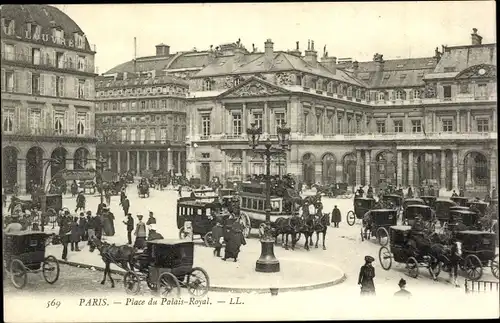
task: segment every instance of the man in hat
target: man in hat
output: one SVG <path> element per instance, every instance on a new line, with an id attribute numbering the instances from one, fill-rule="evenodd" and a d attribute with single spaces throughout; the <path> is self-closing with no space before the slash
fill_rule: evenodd
<path id="1" fill-rule="evenodd" d="M 371 263 L 376 259 L 368 255 L 369 256 L 365 256 L 365 264 L 360 269 L 359 277 L 358 279 L 358 283 L 361 287 L 361 295 L 375 295 L 375 288 L 373 280 L 375 276 L 375 270 Z"/>
<path id="2" fill-rule="evenodd" d="M 145 243 L 147 236 L 146 228 L 146 224 L 142 221 L 143 217 L 143 215 L 139 214 L 138 216 L 137 214 L 138 221 L 135 232 L 136 239 L 134 245 L 134 247 L 138 249 L 142 249 L 145 247 Z"/>
<path id="3" fill-rule="evenodd" d="M 454 189 L 452 192 L 452 197 L 458 197 L 458 195 Z"/>
<path id="4" fill-rule="evenodd" d="M 134 228 L 134 220 L 130 212 L 127 215 L 127 219 L 126 223 L 124 220 L 123 222 L 127 227 L 127 232 L 128 244 L 131 245 L 132 243 L 132 232 Z"/>
<path id="5" fill-rule="evenodd" d="M 76 200 L 76 207 L 75 211 L 76 213 L 79 209 L 80 210 L 84 211 L 85 209 L 86 198 L 85 197 L 82 191 L 77 195 Z"/>
<path id="6" fill-rule="evenodd" d="M 61 242 L 63 246 L 62 259 L 66 261 L 67 260 L 68 246 L 70 242 L 71 231 L 71 227 L 72 219 L 68 210 L 64 211 L 63 217 L 60 218 L 59 223 L 59 235 L 61 239 Z"/>
<path id="7" fill-rule="evenodd" d="M 222 222 L 222 218 L 218 218 L 216 224 L 212 229 L 212 237 L 214 241 L 214 250 L 213 252 L 214 256 L 220 257 L 221 247 L 222 249 L 222 244 L 224 240 L 224 234 Z"/>
<path id="8" fill-rule="evenodd" d="M 335 228 L 337 228 L 339 227 L 339 223 L 341 220 L 341 213 L 339 209 L 338 210 L 337 205 L 335 205 L 333 210 L 332 211 L 332 223 L 333 223 Z"/>
<path id="9" fill-rule="evenodd" d="M 78 221 L 78 225 L 80 237 L 80 241 L 87 241 L 88 235 L 87 230 L 88 232 L 88 222 L 86 217 L 85 216 L 84 212 L 80 212 Z"/>
<path id="10" fill-rule="evenodd" d="M 125 215 L 126 215 L 126 217 L 129 212 L 130 204 L 129 200 L 127 196 L 125 196 L 123 200 L 120 204 L 121 205 Z"/>
<path id="11" fill-rule="evenodd" d="M 453 279 L 453 282 L 456 287 L 460 287 L 457 280 L 458 270 L 459 265 L 461 258 L 462 252 L 461 247 L 461 243 L 459 242 L 454 238 L 452 238 L 451 242 L 450 255 L 450 259 L 449 257 L 450 262 L 449 281 L 451 283 Z"/>
<path id="12" fill-rule="evenodd" d="M 149 211 L 149 217 L 146 223 L 146 225 L 149 225 L 156 224 L 156 218 L 154 216 L 152 211 Z"/>
<path id="13" fill-rule="evenodd" d="M 149 230 L 148 235 L 148 241 L 164 239 L 164 238 L 161 234 L 156 231 L 156 226 L 153 224 L 152 224 L 148 226 Z"/>
<path id="14" fill-rule="evenodd" d="M 398 284 L 400 290 L 395 293 L 394 296 L 399 296 L 408 297 L 408 298 L 412 296 L 412 294 L 407 290 L 406 289 L 406 280 L 405 280 L 402 278 L 401 278 Z"/>
<path id="15" fill-rule="evenodd" d="M 114 236 L 115 232 L 114 223 L 114 216 L 113 214 L 107 206 L 104 206 L 102 210 L 103 228 L 104 232 L 106 236 Z"/>
<path id="16" fill-rule="evenodd" d="M 90 245 L 90 242 L 94 239 L 96 238 L 96 217 L 92 215 L 91 211 L 88 211 L 86 212 L 87 216 L 87 225 L 88 231 L 87 229 L 88 235 L 88 245 Z"/>

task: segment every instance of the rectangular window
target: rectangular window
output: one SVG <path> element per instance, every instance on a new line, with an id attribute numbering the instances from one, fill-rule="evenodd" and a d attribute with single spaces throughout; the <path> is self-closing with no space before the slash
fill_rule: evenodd
<path id="1" fill-rule="evenodd" d="M 484 133 L 489 132 L 489 120 L 487 119 L 477 119 L 477 131 L 481 133 Z"/>
<path id="2" fill-rule="evenodd" d="M 162 143 L 166 142 L 167 138 L 167 130 L 166 128 L 162 128 L 160 132 L 160 138 Z"/>
<path id="3" fill-rule="evenodd" d="M 14 122 L 15 110 L 13 109 L 4 109 L 2 115 L 2 131 L 7 132 L 13 132 L 14 130 Z"/>
<path id="4" fill-rule="evenodd" d="M 60 76 L 57 76 L 56 79 L 56 95 L 59 97 L 64 97 L 65 90 L 65 86 L 64 77 Z"/>
<path id="5" fill-rule="evenodd" d="M 453 130 L 453 120 L 447 119 L 449 120 L 442 120 L 442 131 L 445 132 L 452 132 Z"/>
<path id="6" fill-rule="evenodd" d="M 343 124 L 342 119 L 340 116 L 338 119 L 337 117 L 336 132 L 337 134 L 341 134 L 342 132 L 342 126 Z"/>
<path id="7" fill-rule="evenodd" d="M 151 128 L 150 131 L 150 141 L 155 142 L 156 140 L 156 130 L 155 128 Z"/>
<path id="8" fill-rule="evenodd" d="M 87 117 L 87 113 L 83 112 L 79 112 L 77 116 L 77 135 L 85 135 L 86 131 L 86 125 Z"/>
<path id="9" fill-rule="evenodd" d="M 242 133 L 242 119 L 240 114 L 233 114 L 233 135 L 236 136 L 240 136 Z"/>
<path id="10" fill-rule="evenodd" d="M 85 80 L 81 79 L 79 79 L 78 82 L 78 98 L 83 99 L 85 94 Z"/>
<path id="11" fill-rule="evenodd" d="M 262 130 L 262 113 L 253 113 L 253 120 L 256 125 L 257 128 L 261 128 Z"/>
<path id="12" fill-rule="evenodd" d="M 103 105 L 103 109 L 104 111 L 108 111 L 109 107 L 109 104 L 108 103 L 104 103 Z"/>
<path id="13" fill-rule="evenodd" d="M 232 176 L 241 176 L 242 174 L 242 164 L 240 163 L 233 163 L 232 166 Z"/>
<path id="14" fill-rule="evenodd" d="M 445 86 L 443 86 L 444 98 L 446 100 L 451 100 L 451 86 L 449 85 Z"/>
<path id="15" fill-rule="evenodd" d="M 412 133 L 421 133 L 422 131 L 422 124 L 421 120 L 413 120 L 411 121 L 412 125 Z"/>
<path id="16" fill-rule="evenodd" d="M 141 101 L 141 109 L 144 110 L 146 109 L 146 101 Z"/>
<path id="17" fill-rule="evenodd" d="M 62 134 L 64 131 L 64 123 L 65 113 L 63 112 L 55 112 L 54 117 L 54 130 L 56 134 Z"/>
<path id="18" fill-rule="evenodd" d="M 166 109 L 166 100 L 161 100 L 160 105 L 160 109 Z"/>
<path id="19" fill-rule="evenodd" d="M 157 101 L 156 100 L 152 100 L 151 103 L 151 109 L 156 109 L 157 105 Z"/>
<path id="20" fill-rule="evenodd" d="M 40 75 L 38 74 L 32 74 L 32 78 L 31 82 L 32 92 L 33 95 L 40 95 Z"/>
<path id="21" fill-rule="evenodd" d="M 459 89 L 460 93 L 468 93 L 469 91 L 469 84 L 465 82 L 461 82 L 463 83 L 460 83 Z"/>
<path id="22" fill-rule="evenodd" d="M 40 65 L 41 59 L 41 53 L 39 48 L 33 48 L 32 51 L 32 64 L 36 65 Z"/>
<path id="23" fill-rule="evenodd" d="M 77 69 L 80 71 L 84 71 L 85 69 L 85 57 L 81 56 L 78 56 L 78 62 Z"/>
<path id="24" fill-rule="evenodd" d="M 65 68 L 64 55 L 64 53 L 62 52 L 56 52 L 56 63 L 58 68 Z"/>
<path id="25" fill-rule="evenodd" d="M 118 102 L 113 102 L 112 105 L 112 109 L 113 111 L 117 111 L 118 109 Z"/>
<path id="26" fill-rule="evenodd" d="M 386 129 L 386 125 L 385 121 L 377 121 L 376 124 L 377 128 L 377 132 L 380 133 L 385 133 Z"/>
<path id="27" fill-rule="evenodd" d="M 15 85 L 14 78 L 15 78 L 14 73 L 13 71 L 7 71 L 5 72 L 6 82 L 6 92 L 14 92 L 14 83 Z"/>
<path id="28" fill-rule="evenodd" d="M 134 123 L 136 122 L 136 117 L 134 116 L 131 117 L 131 122 Z"/>
<path id="29" fill-rule="evenodd" d="M 402 133 L 404 129 L 403 126 L 403 121 L 401 120 L 395 120 L 394 123 L 394 131 L 397 133 Z"/>
<path id="30" fill-rule="evenodd" d="M 125 142 L 127 139 L 127 131 L 126 129 L 122 129 L 121 132 L 121 138 L 122 142 Z"/>
<path id="31" fill-rule="evenodd" d="M 132 143 L 136 141 L 136 129 L 131 129 L 130 134 L 130 140 Z"/>
<path id="32" fill-rule="evenodd" d="M 140 131 L 140 141 L 143 142 L 145 141 L 146 133 L 146 129 L 142 128 Z"/>
<path id="33" fill-rule="evenodd" d="M 4 48 L 5 52 L 3 56 L 4 56 L 6 60 L 14 60 L 15 50 L 14 52 L 14 47 L 13 45 L 5 44 Z"/>
<path id="34" fill-rule="evenodd" d="M 275 113 L 275 122 L 277 127 L 281 127 L 286 121 L 285 117 L 285 113 Z"/>
<path id="35" fill-rule="evenodd" d="M 322 126 L 323 126 L 321 121 L 322 119 L 322 115 L 316 115 L 316 130 L 318 134 L 322 133 L 323 131 Z"/>
<path id="36" fill-rule="evenodd" d="M 210 115 L 203 115 L 202 118 L 202 136 L 210 136 L 211 128 L 210 119 Z"/>
<path id="37" fill-rule="evenodd" d="M 308 115 L 309 114 L 305 113 L 303 115 L 303 120 L 302 129 L 304 134 L 307 134 L 308 130 Z"/>
<path id="38" fill-rule="evenodd" d="M 40 129 L 41 125 L 40 123 L 41 119 L 41 111 L 39 110 L 31 110 L 30 112 L 30 116 L 29 125 L 32 132 L 33 133 L 38 133 Z"/>
<path id="39" fill-rule="evenodd" d="M 131 108 L 134 109 L 136 109 L 136 102 L 132 102 L 131 104 Z"/>
<path id="40" fill-rule="evenodd" d="M 487 85 L 485 84 L 478 84 L 477 87 L 476 98 L 479 99 L 486 99 L 487 97 Z"/>

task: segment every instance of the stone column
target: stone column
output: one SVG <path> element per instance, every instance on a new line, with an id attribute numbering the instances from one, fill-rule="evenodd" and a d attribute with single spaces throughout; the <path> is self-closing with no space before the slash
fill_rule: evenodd
<path id="1" fill-rule="evenodd" d="M 173 170 L 173 154 L 171 149 L 167 151 L 167 162 L 168 166 L 167 169 L 168 171 Z"/>
<path id="2" fill-rule="evenodd" d="M 269 135 L 269 128 L 268 111 L 268 102 L 266 101 L 264 102 L 263 117 L 262 115 L 263 131 L 261 132 L 265 133 L 268 133 Z"/>
<path id="3" fill-rule="evenodd" d="M 441 152 L 441 158 L 440 162 L 441 166 L 440 171 L 440 175 L 441 187 L 442 189 L 446 188 L 446 153 L 443 149 Z"/>
<path id="4" fill-rule="evenodd" d="M 130 171 L 130 151 L 127 151 L 127 171 Z"/>
<path id="5" fill-rule="evenodd" d="M 497 170 L 498 166 L 497 161 L 497 157 L 496 153 L 492 153 L 490 157 L 490 188 L 489 186 L 490 193 L 493 188 L 494 187 L 498 189 L 497 176 Z M 493 195 L 492 198 L 494 198 Z"/>
<path id="6" fill-rule="evenodd" d="M 157 150 L 156 153 L 156 161 L 157 161 L 156 165 L 156 169 L 159 170 L 160 170 L 160 150 Z"/>
<path id="7" fill-rule="evenodd" d="M 468 155 L 466 159 L 464 161 L 465 165 L 464 166 L 466 169 L 465 185 L 471 185 L 473 184 L 472 171 L 472 160 L 471 155 Z"/>
<path id="8" fill-rule="evenodd" d="M 399 150 L 397 152 L 397 186 L 402 185 L 403 165 L 402 152 L 403 151 Z"/>
<path id="9" fill-rule="evenodd" d="M 461 111 L 457 110 L 456 115 L 456 130 L 459 134 L 461 126 L 460 125 L 460 112 Z"/>
<path id="10" fill-rule="evenodd" d="M 118 149 L 117 154 L 117 172 L 120 173 L 121 171 L 121 153 Z"/>
<path id="11" fill-rule="evenodd" d="M 414 163 L 414 159 L 413 152 L 411 149 L 408 153 L 408 185 L 413 187 L 413 177 Z"/>
<path id="12" fill-rule="evenodd" d="M 337 130 L 338 114 L 337 109 L 334 109 L 334 113 L 332 125 L 332 131 L 333 135 L 336 135 L 337 134 Z"/>
<path id="13" fill-rule="evenodd" d="M 26 160 L 22 159 L 18 159 L 17 162 L 17 183 L 19 188 L 20 194 L 25 194 L 26 192 Z M 66 160 L 67 164 L 70 160 Z M 72 165 L 72 160 L 71 163 Z"/>
<path id="14" fill-rule="evenodd" d="M 221 134 L 228 134 L 229 129 L 227 127 L 227 120 L 228 114 L 227 116 L 227 111 L 224 104 L 222 104 L 221 107 L 222 112 L 222 116 L 220 119 L 220 124 Z"/>
<path id="15" fill-rule="evenodd" d="M 458 193 L 458 152 L 457 150 L 453 150 L 452 153 L 452 159 L 453 163 L 452 168 L 452 188 L 456 190 Z"/>
<path id="16" fill-rule="evenodd" d="M 245 133 L 246 133 L 246 129 L 248 128 L 247 121 L 248 117 L 247 114 L 246 103 L 243 103 L 242 108 L 242 132 Z"/>
<path id="17" fill-rule="evenodd" d="M 362 183 L 361 176 L 361 158 L 362 160 L 361 154 L 361 150 L 356 150 L 356 156 L 357 160 L 356 165 L 356 186 L 362 185 L 360 184 Z"/>
<path id="18" fill-rule="evenodd" d="M 366 185 L 372 184 L 371 183 L 371 178 L 370 173 L 371 167 L 371 150 L 365 150 L 365 181 Z"/>
<path id="19" fill-rule="evenodd" d="M 344 109 L 343 126 L 342 124 L 343 128 L 343 132 L 344 134 L 348 134 L 349 133 L 348 124 L 348 117 L 346 109 L 345 111 Z"/>
<path id="20" fill-rule="evenodd" d="M 150 151 L 148 150 L 144 152 L 146 153 L 146 170 L 149 170 L 150 155 Z"/>
<path id="21" fill-rule="evenodd" d="M 492 130 L 488 132 L 496 132 L 497 130 L 497 110 L 493 110 L 492 117 Z"/>
<path id="22" fill-rule="evenodd" d="M 108 156 L 107 167 L 108 169 L 112 169 L 112 152 L 110 152 Z"/>
<path id="23" fill-rule="evenodd" d="M 136 174 L 139 175 L 140 175 L 140 152 L 138 149 L 136 156 Z"/>
<path id="24" fill-rule="evenodd" d="M 177 168 L 179 173 L 183 173 L 181 172 L 182 168 L 181 165 L 182 167 L 182 153 L 183 152 L 179 151 L 177 153 L 178 158 L 177 156 Z"/>
<path id="25" fill-rule="evenodd" d="M 467 119 L 466 124 L 467 122 L 466 128 L 467 130 L 465 131 L 470 132 L 472 131 L 471 122 L 472 121 L 471 116 L 471 111 L 469 110 L 467 110 Z"/>
<path id="26" fill-rule="evenodd" d="M 247 152 L 244 148 L 242 151 L 242 180 L 245 180 L 248 173 L 248 167 L 247 156 Z"/>

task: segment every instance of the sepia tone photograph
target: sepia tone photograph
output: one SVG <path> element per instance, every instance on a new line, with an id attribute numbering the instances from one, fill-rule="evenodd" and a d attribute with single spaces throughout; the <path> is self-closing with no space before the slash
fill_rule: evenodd
<path id="1" fill-rule="evenodd" d="M 494 1 L 333 2 L 31 5 L 1 5 L 1 131 L 4 322 L 123 322 L 444 319 L 499 318 L 499 284 L 498 179 L 496 47 L 496 5 Z"/>

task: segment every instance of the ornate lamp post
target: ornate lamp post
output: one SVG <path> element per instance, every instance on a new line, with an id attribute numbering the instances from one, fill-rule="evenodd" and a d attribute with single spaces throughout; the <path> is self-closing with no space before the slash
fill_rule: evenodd
<path id="1" fill-rule="evenodd" d="M 100 183 L 100 202 L 102 205 L 104 201 L 103 190 L 103 180 L 102 176 L 104 171 L 104 166 L 108 163 L 106 159 L 101 155 L 103 154 L 99 154 L 99 158 L 96 160 L 96 164 L 99 166 L 100 178 L 101 178 Z"/>
<path id="2" fill-rule="evenodd" d="M 286 122 L 277 128 L 279 146 L 274 148 L 269 138 L 265 141 L 264 145 L 265 149 L 256 147 L 260 144 L 260 137 L 262 133 L 262 129 L 253 123 L 251 128 L 247 129 L 247 133 L 250 147 L 255 151 L 263 154 L 266 158 L 266 198 L 265 207 L 266 221 L 263 227 L 263 233 L 261 237 L 261 253 L 260 257 L 257 261 L 255 270 L 258 272 L 280 272 L 280 264 L 274 253 L 274 241 L 275 241 L 270 221 L 270 217 L 271 207 L 270 203 L 271 187 L 271 178 L 270 174 L 271 162 L 271 157 L 274 155 L 281 155 L 285 150 L 289 149 L 288 144 L 290 132 L 290 128 L 286 128 Z"/>
<path id="3" fill-rule="evenodd" d="M 39 195 L 40 203 L 40 209 L 41 213 L 40 222 L 41 232 L 44 232 L 44 227 L 46 212 L 46 196 L 47 194 L 46 189 L 47 191 L 46 182 L 46 178 L 49 167 L 50 167 L 54 164 L 59 164 L 62 162 L 60 159 L 54 158 L 50 158 L 46 160 L 45 160 L 43 165 L 44 169 L 44 173 L 42 181 L 42 191 L 40 197 Z"/>

